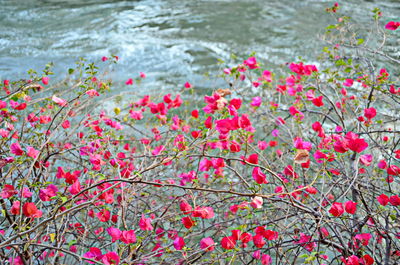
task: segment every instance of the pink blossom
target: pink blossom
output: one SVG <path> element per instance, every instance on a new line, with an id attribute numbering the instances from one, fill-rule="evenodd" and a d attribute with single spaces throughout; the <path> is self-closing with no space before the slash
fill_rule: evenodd
<path id="1" fill-rule="evenodd" d="M 67 105 L 67 101 L 63 99 L 56 97 L 58 96 L 53 95 L 52 100 L 54 102 L 59 105 L 63 107 Z"/>
<path id="2" fill-rule="evenodd" d="M 139 226 L 141 230 L 146 231 L 152 231 L 153 229 L 153 227 L 151 223 L 151 219 L 149 218 L 145 218 L 143 214 L 139 222 Z"/>
<path id="3" fill-rule="evenodd" d="M 174 241 L 173 244 L 175 249 L 178 250 L 182 250 L 182 249 L 185 245 L 184 239 L 183 238 L 178 236 Z"/>
<path id="4" fill-rule="evenodd" d="M 93 98 L 92 97 L 98 96 L 100 95 L 98 91 L 94 89 L 89 89 L 91 90 L 86 91 L 86 93 L 89 97 Z"/>
<path id="5" fill-rule="evenodd" d="M 130 78 L 124 83 L 127 85 L 133 85 L 133 80 L 134 79 Z"/>
<path id="6" fill-rule="evenodd" d="M 42 78 L 42 82 L 44 85 L 48 85 L 49 79 L 49 77 L 45 76 L 43 77 Z"/>
<path id="7" fill-rule="evenodd" d="M 391 30 L 397 30 L 398 27 L 400 27 L 400 22 L 397 22 L 392 21 L 388 22 L 385 26 L 386 29 Z"/>
<path id="8" fill-rule="evenodd" d="M 256 198 L 255 196 L 250 204 L 250 206 L 256 209 L 261 209 L 262 207 L 263 201 L 262 197 L 256 196 Z"/>
<path id="9" fill-rule="evenodd" d="M 251 106 L 258 107 L 262 104 L 262 98 L 258 96 L 256 97 L 255 97 L 252 99 Z"/>
<path id="10" fill-rule="evenodd" d="M 117 253 L 113 252 L 108 252 L 110 253 L 106 253 L 101 259 L 101 260 L 104 264 L 105 265 L 118 265 L 120 260 L 120 259 Z"/>
<path id="11" fill-rule="evenodd" d="M 122 234 L 122 233 L 118 228 L 110 227 L 106 229 L 106 230 L 111 237 L 112 238 L 112 242 L 114 242 L 120 239 L 120 238 Z"/>
<path id="12" fill-rule="evenodd" d="M 215 243 L 213 239 L 209 237 L 205 238 L 204 238 L 200 240 L 200 248 L 208 252 L 211 251 L 213 251 L 215 248 Z"/>
<path id="13" fill-rule="evenodd" d="M 19 143 L 20 142 L 16 142 L 10 145 L 10 149 L 11 153 L 12 153 L 17 156 L 21 156 L 25 153 L 24 152 L 21 147 Z"/>

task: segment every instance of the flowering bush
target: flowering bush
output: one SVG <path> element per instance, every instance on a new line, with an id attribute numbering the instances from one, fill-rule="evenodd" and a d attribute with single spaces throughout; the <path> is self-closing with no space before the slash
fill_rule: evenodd
<path id="1" fill-rule="evenodd" d="M 337 23 L 327 28 L 326 40 L 335 45 L 324 49 L 324 64 L 319 66 L 302 62 L 291 62 L 279 77 L 264 67 L 255 56 L 225 68 L 222 75 L 230 84 L 229 89 L 219 89 L 204 97 L 204 103 L 196 102 L 190 97 L 196 86 L 187 82 L 183 87 L 183 94 L 118 98 L 117 107 L 103 110 L 102 103 L 113 84 L 101 78 L 96 66 L 80 61 L 76 70 L 70 70 L 71 77 L 62 83 L 52 83 L 50 67 L 46 67 L 43 77 L 32 71 L 32 79 L 12 82 L 5 80 L 0 102 L 1 116 L 0 199 L 2 210 L 0 229 L 0 259 L 11 264 L 234 264 L 260 263 L 265 264 L 395 264 L 400 256 L 400 228 L 398 222 L 400 211 L 399 177 L 400 143 L 399 125 L 400 89 L 386 68 L 376 69 L 370 55 L 380 55 L 390 63 L 399 64 L 398 60 L 385 53 L 383 44 L 377 49 L 352 38 L 351 19 L 336 14 L 339 7 L 335 5 L 327 10 L 335 16 Z M 387 30 L 397 30 L 399 21 L 381 26 L 379 10 L 375 10 L 375 23 L 385 40 L 389 38 Z M 136 79 L 129 78 L 125 85 L 131 86 L 147 76 L 143 73 Z M 362 55 L 352 56 L 352 48 Z"/>

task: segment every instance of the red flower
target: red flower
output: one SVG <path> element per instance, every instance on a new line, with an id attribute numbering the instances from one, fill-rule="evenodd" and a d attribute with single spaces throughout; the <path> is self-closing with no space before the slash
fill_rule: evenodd
<path id="1" fill-rule="evenodd" d="M 253 241 L 254 245 L 258 248 L 262 248 L 266 243 L 266 241 L 264 239 L 263 235 L 259 234 L 258 234 L 253 237 Z"/>
<path id="2" fill-rule="evenodd" d="M 127 85 L 133 85 L 133 80 L 134 79 L 130 78 L 124 83 Z"/>
<path id="3" fill-rule="evenodd" d="M 359 242 L 360 240 L 363 246 L 367 246 L 369 244 L 369 240 L 372 238 L 371 234 L 367 233 L 362 233 L 364 234 L 357 234 L 355 237 L 355 239 L 359 240 Z"/>
<path id="4" fill-rule="evenodd" d="M 357 209 L 357 203 L 356 203 L 352 201 L 347 201 L 345 204 L 345 211 L 350 214 L 355 214 L 355 213 Z"/>
<path id="5" fill-rule="evenodd" d="M 34 218 L 38 218 L 42 216 L 42 211 L 38 210 L 35 204 L 31 202 L 28 202 L 24 204 L 22 210 L 23 210 L 23 214 L 27 217 Z"/>
<path id="6" fill-rule="evenodd" d="M 399 206 L 400 204 L 400 197 L 398 195 L 394 195 L 390 197 L 389 200 L 390 204 L 392 204 L 394 206 Z"/>
<path id="7" fill-rule="evenodd" d="M 112 242 L 114 242 L 120 239 L 120 238 L 122 234 L 122 233 L 118 228 L 110 227 L 106 229 L 106 230 L 111 237 L 112 238 Z"/>
<path id="8" fill-rule="evenodd" d="M 367 119 L 371 119 L 375 117 L 377 113 L 376 109 L 372 107 L 370 108 L 364 109 L 364 115 Z"/>
<path id="9" fill-rule="evenodd" d="M 341 216 L 344 212 L 343 205 L 344 204 L 336 202 L 334 203 L 333 203 L 329 211 L 333 216 L 337 217 Z"/>
<path id="10" fill-rule="evenodd" d="M 224 237 L 221 241 L 221 247 L 225 249 L 231 249 L 235 248 L 236 242 L 232 236 L 228 236 L 230 237 Z"/>
<path id="11" fill-rule="evenodd" d="M 208 252 L 211 251 L 213 251 L 215 248 L 215 243 L 213 239 L 209 237 L 207 238 L 203 238 L 200 242 L 200 248 Z"/>
<path id="12" fill-rule="evenodd" d="M 108 252 L 110 253 L 106 253 L 101 259 L 104 264 L 105 265 L 118 265 L 120 260 L 120 259 L 117 253 L 113 252 Z"/>
<path id="13" fill-rule="evenodd" d="M 181 219 L 183 226 L 184 224 L 185 228 L 189 229 L 195 225 L 195 222 L 190 218 L 192 217 L 184 217 Z"/>
<path id="14" fill-rule="evenodd" d="M 386 206 L 389 202 L 389 197 L 387 195 L 383 194 L 381 194 L 381 195 L 377 197 L 378 202 L 383 206 Z"/>
<path id="15" fill-rule="evenodd" d="M 397 22 L 392 21 L 388 22 L 385 26 L 386 29 L 391 30 L 398 30 L 396 29 L 400 26 L 400 22 Z"/>
<path id="16" fill-rule="evenodd" d="M 253 178 L 256 182 L 256 183 L 261 184 L 265 184 L 269 182 L 266 180 L 266 176 L 261 170 L 259 167 L 254 167 L 252 174 Z"/>
<path id="17" fill-rule="evenodd" d="M 181 250 L 185 245 L 184 239 L 183 238 L 178 236 L 174 241 L 173 244 L 175 249 L 177 250 Z"/>
<path id="18" fill-rule="evenodd" d="M 134 230 L 131 230 L 127 231 L 123 231 L 121 236 L 120 240 L 126 244 L 135 243 L 136 241 L 136 236 L 134 232 Z"/>

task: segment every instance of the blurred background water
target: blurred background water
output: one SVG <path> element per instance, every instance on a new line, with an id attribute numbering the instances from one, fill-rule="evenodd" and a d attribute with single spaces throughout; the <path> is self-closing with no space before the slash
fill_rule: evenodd
<path id="1" fill-rule="evenodd" d="M 217 68 L 217 58 L 227 60 L 232 52 L 242 59 L 254 51 L 259 59 L 268 63 L 272 68 L 289 61 L 295 60 L 299 55 L 308 60 L 313 60 L 321 47 L 321 42 L 318 38 L 318 33 L 322 33 L 325 26 L 333 21 L 329 14 L 325 14 L 325 8 L 333 5 L 334 1 L 314 0 L 150 0 L 125 1 L 108 0 L 0 0 L 0 79 L 7 78 L 13 79 L 27 77 L 26 72 L 30 68 L 41 70 L 47 62 L 54 62 L 56 74 L 65 75 L 67 69 L 73 66 L 78 57 L 84 57 L 91 61 L 100 61 L 101 57 L 116 53 L 120 58 L 118 73 L 114 78 L 121 81 L 138 75 L 139 71 L 145 72 L 156 88 L 172 88 L 187 81 L 198 82 L 204 78 L 203 74 Z M 360 23 L 368 22 L 373 14 L 369 11 L 376 7 L 382 8 L 386 22 L 400 17 L 400 0 L 347 0 L 340 4 L 344 10 Z"/>

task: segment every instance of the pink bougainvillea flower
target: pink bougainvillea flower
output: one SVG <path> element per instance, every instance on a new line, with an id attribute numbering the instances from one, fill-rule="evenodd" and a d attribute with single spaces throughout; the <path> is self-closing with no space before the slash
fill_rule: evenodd
<path id="1" fill-rule="evenodd" d="M 105 56 L 104 56 L 100 59 L 104 62 L 108 60 L 109 59 Z"/>
<path id="2" fill-rule="evenodd" d="M 195 217 L 201 217 L 203 219 L 210 219 L 214 217 L 214 211 L 212 207 L 203 207 L 197 206 L 192 212 L 192 216 Z"/>
<path id="3" fill-rule="evenodd" d="M 0 196 L 5 199 L 9 198 L 17 194 L 18 194 L 18 193 L 17 189 L 16 191 L 13 185 L 5 184 L 1 192 L 0 191 Z"/>
<path id="4" fill-rule="evenodd" d="M 23 214 L 27 217 L 34 218 L 38 218 L 42 216 L 42 211 L 38 210 L 35 204 L 31 202 L 27 202 L 22 206 Z"/>
<path id="5" fill-rule="evenodd" d="M 181 220 L 182 224 L 184 225 L 186 229 L 189 229 L 195 225 L 195 222 L 190 218 L 192 217 L 185 216 L 187 217 L 183 217 Z"/>
<path id="6" fill-rule="evenodd" d="M 361 258 L 361 264 L 366 265 L 370 265 L 374 264 L 374 260 L 370 255 L 366 254 Z"/>
<path id="7" fill-rule="evenodd" d="M 35 159 L 39 155 L 40 151 L 30 146 L 28 146 L 27 149 L 27 155 L 30 157 Z"/>
<path id="8" fill-rule="evenodd" d="M 221 243 L 221 247 L 228 250 L 230 249 L 234 249 L 236 244 L 236 242 L 232 236 L 230 236 L 222 238 Z"/>
<path id="9" fill-rule="evenodd" d="M 141 230 L 146 231 L 152 231 L 153 229 L 153 227 L 151 223 L 151 219 L 149 218 L 144 217 L 144 216 L 143 214 L 139 222 L 139 226 Z"/>
<path id="10" fill-rule="evenodd" d="M 260 67 L 258 65 L 255 57 L 249 57 L 248 59 L 244 60 L 243 64 L 244 63 L 247 67 L 248 65 L 249 69 L 255 69 Z"/>
<path id="11" fill-rule="evenodd" d="M 192 211 L 192 207 L 186 200 L 182 200 L 180 203 L 180 209 L 184 214 L 188 214 Z"/>
<path id="12" fill-rule="evenodd" d="M 355 239 L 360 240 L 363 246 L 367 246 L 369 244 L 369 240 L 372 238 L 371 234 L 367 233 L 362 233 L 364 234 L 357 234 L 355 237 Z"/>
<path id="13" fill-rule="evenodd" d="M 272 262 L 271 256 L 267 254 L 262 254 L 261 260 L 261 264 L 264 265 L 270 265 Z"/>
<path id="14" fill-rule="evenodd" d="M 253 98 L 251 104 L 249 105 L 256 107 L 257 107 L 261 106 L 262 102 L 262 98 L 258 96 Z"/>
<path id="15" fill-rule="evenodd" d="M 346 79 L 344 83 L 343 84 L 344 86 L 351 87 L 353 85 L 354 81 L 353 79 Z"/>
<path id="16" fill-rule="evenodd" d="M 23 265 L 25 264 L 23 260 L 20 256 L 16 256 L 18 257 L 13 258 L 15 257 L 10 257 L 8 260 L 9 263 L 7 264 L 14 265 Z"/>
<path id="17" fill-rule="evenodd" d="M 342 259 L 345 265 L 357 265 L 361 264 L 359 262 L 359 258 L 357 256 L 353 255 L 351 256 L 346 259 L 342 258 L 344 259 Z"/>
<path id="18" fill-rule="evenodd" d="M 386 29 L 391 30 L 397 30 L 398 28 L 399 26 L 400 28 L 400 22 L 397 22 L 391 21 L 389 22 L 385 25 L 385 27 Z"/>
<path id="19" fill-rule="evenodd" d="M 307 250 L 307 251 L 312 252 L 313 250 L 317 245 L 315 242 L 312 242 L 312 236 L 307 235 L 303 233 L 300 233 L 300 239 L 295 243 L 299 244 Z"/>
<path id="20" fill-rule="evenodd" d="M 252 237 L 254 245 L 258 248 L 262 248 L 266 243 L 265 239 L 264 241 L 264 236 L 260 234 L 256 234 L 256 235 Z"/>
<path id="21" fill-rule="evenodd" d="M 124 83 L 127 85 L 133 85 L 133 80 L 134 79 L 130 78 Z"/>
<path id="22" fill-rule="evenodd" d="M 89 250 L 89 252 L 86 252 L 83 256 L 84 258 L 93 259 L 99 261 L 101 260 L 103 256 L 101 251 L 100 249 L 95 247 L 91 247 Z M 91 264 L 94 264 L 94 262 L 89 261 L 85 261 Z"/>
<path id="23" fill-rule="evenodd" d="M 142 72 L 141 73 L 140 71 L 139 76 L 144 79 L 145 77 L 146 79 L 146 74 Z"/>
<path id="24" fill-rule="evenodd" d="M 191 84 L 188 82 L 187 81 L 184 85 L 185 88 L 188 89 L 192 88 L 193 87 L 192 84 Z"/>
<path id="25" fill-rule="evenodd" d="M 44 85 L 48 85 L 49 79 L 49 77 L 45 76 L 43 77 L 42 78 L 42 82 Z"/>
<path id="26" fill-rule="evenodd" d="M 126 244 L 128 244 L 135 243 L 136 241 L 136 236 L 134 230 L 131 230 L 127 231 L 123 231 L 121 235 L 120 240 Z"/>
<path id="27" fill-rule="evenodd" d="M 19 143 L 20 142 L 16 142 L 10 145 L 10 149 L 11 153 L 17 156 L 21 156 L 25 153 L 24 152 L 21 147 Z"/>
<path id="28" fill-rule="evenodd" d="M 372 119 L 376 116 L 377 112 L 375 108 L 371 107 L 371 108 L 364 109 L 364 115 L 367 119 L 371 120 Z"/>
<path id="29" fill-rule="evenodd" d="M 360 161 L 363 165 L 367 166 L 371 165 L 371 164 L 373 160 L 373 156 L 370 154 L 364 154 L 366 155 L 361 155 L 359 159 L 360 159 Z"/>
<path id="30" fill-rule="evenodd" d="M 54 95 L 53 94 L 52 101 L 59 105 L 63 107 L 67 105 L 67 101 Z"/>
<path id="31" fill-rule="evenodd" d="M 253 179 L 257 182 L 255 183 L 262 184 L 266 184 L 269 182 L 266 179 L 266 175 L 263 173 L 259 167 L 254 167 L 253 170 L 252 175 Z"/>
<path id="32" fill-rule="evenodd" d="M 113 252 L 107 252 L 101 259 L 101 260 L 104 264 L 105 265 L 118 265 L 120 261 L 120 259 L 117 253 Z"/>
<path id="33" fill-rule="evenodd" d="M 377 201 L 383 206 L 386 206 L 389 202 L 389 197 L 385 194 L 381 194 L 381 195 L 377 197 Z"/>
<path id="34" fill-rule="evenodd" d="M 98 91 L 94 89 L 91 89 L 85 92 L 90 98 L 91 96 L 91 98 L 96 96 L 96 97 L 100 95 Z"/>
<path id="35" fill-rule="evenodd" d="M 176 237 L 173 243 L 175 249 L 178 250 L 182 250 L 182 249 L 185 245 L 184 239 L 183 238 L 178 236 L 177 239 Z"/>
<path id="36" fill-rule="evenodd" d="M 114 227 L 110 227 L 106 229 L 107 233 L 111 236 L 112 242 L 114 242 L 120 239 L 120 238 L 122 234 L 122 231 L 121 233 L 120 229 Z"/>
<path id="37" fill-rule="evenodd" d="M 329 211 L 333 216 L 338 217 L 342 215 L 344 213 L 343 204 L 338 202 L 334 202 L 331 207 Z"/>
<path id="38" fill-rule="evenodd" d="M 39 192 L 39 198 L 43 201 L 51 201 L 51 198 L 57 195 L 57 193 L 58 189 L 56 185 L 52 184 L 49 184 L 46 189 L 41 189 Z"/>
<path id="39" fill-rule="evenodd" d="M 400 204 L 400 197 L 398 195 L 394 195 L 390 197 L 389 200 L 390 204 L 394 206 L 399 206 Z"/>
<path id="40" fill-rule="evenodd" d="M 262 197 L 256 196 L 256 198 L 255 196 L 250 204 L 250 206 L 256 209 L 261 209 L 262 207 L 263 201 Z"/>
<path id="41" fill-rule="evenodd" d="M 68 189 L 71 194 L 74 195 L 78 194 L 81 190 L 81 186 L 79 181 L 77 179 Z"/>
<path id="42" fill-rule="evenodd" d="M 205 238 L 204 238 L 200 240 L 200 248 L 208 252 L 213 251 L 215 248 L 215 243 L 213 239 L 209 237 Z"/>
<path id="43" fill-rule="evenodd" d="M 356 203 L 352 201 L 347 201 L 344 206 L 345 206 L 345 211 L 350 214 L 355 214 L 355 213 L 357 209 L 357 203 Z"/>

